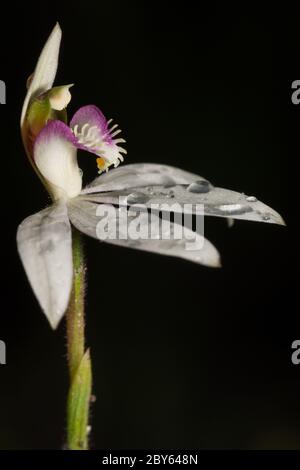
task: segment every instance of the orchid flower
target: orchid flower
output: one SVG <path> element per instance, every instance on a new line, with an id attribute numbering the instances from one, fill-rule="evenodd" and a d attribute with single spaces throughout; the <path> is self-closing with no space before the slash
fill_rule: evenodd
<path id="1" fill-rule="evenodd" d="M 182 204 L 204 204 L 204 215 L 280 224 L 284 223 L 280 215 L 254 197 L 221 188 L 214 187 L 203 177 L 171 166 L 141 163 L 125 165 L 117 168 L 126 152 L 119 144 L 126 141 L 116 135 L 120 133 L 117 124 L 112 125 L 95 105 L 84 106 L 77 111 L 68 125 L 59 115 L 65 108 L 70 100 L 69 86 L 52 88 L 56 73 L 61 35 L 60 27 L 56 25 L 42 52 L 29 86 L 22 113 L 21 125 L 24 144 L 33 165 L 52 197 L 53 204 L 40 212 L 25 219 L 19 226 L 17 236 L 18 250 L 31 286 L 52 328 L 56 328 L 67 309 L 72 285 L 72 226 L 87 235 L 96 238 L 96 226 L 99 219 L 95 214 L 98 204 L 113 205 L 123 204 L 136 207 L 140 202 L 147 207 L 170 201 Z M 187 259 L 203 265 L 214 267 L 220 266 L 220 257 L 215 247 L 206 239 L 201 250 L 190 252 L 185 250 L 183 240 L 131 240 L 117 238 L 108 242 L 148 251 Z M 84 150 L 95 156 L 100 175 L 86 188 L 82 189 L 82 173 L 77 160 L 77 149 Z M 30 117 L 35 103 L 39 103 L 46 117 L 42 120 L 40 112 L 35 120 L 36 126 L 30 126 Z M 123 229 L 121 216 L 119 218 L 119 232 Z"/>
<path id="2" fill-rule="evenodd" d="M 230 223 L 235 219 L 285 224 L 278 213 L 252 196 L 221 188 L 215 187 L 203 177 L 171 166 L 141 163 L 120 166 L 126 154 L 118 125 L 107 119 L 99 108 L 94 105 L 82 106 L 68 122 L 66 109 L 71 99 L 70 85 L 53 87 L 58 63 L 61 34 L 61 29 L 57 23 L 43 49 L 34 72 L 28 82 L 28 89 L 21 116 L 21 131 L 25 150 L 32 165 L 51 197 L 53 203 L 39 212 L 26 218 L 17 229 L 17 246 L 26 274 L 37 299 L 52 328 L 56 328 L 67 311 L 67 341 L 70 376 L 70 389 L 68 397 L 67 430 L 68 449 L 88 449 L 88 420 L 91 395 L 91 364 L 89 350 L 85 350 L 84 331 L 84 276 L 85 270 L 79 232 L 98 239 L 99 207 L 106 210 L 108 219 L 116 229 L 112 236 L 105 238 L 107 242 L 140 250 L 181 258 L 211 267 L 220 267 L 220 257 L 216 248 L 202 234 L 185 226 L 183 237 L 175 239 L 166 237 L 185 221 L 174 217 L 174 222 L 170 222 L 168 233 L 163 231 L 160 237 L 127 237 L 127 212 L 138 211 L 141 216 L 139 220 L 141 229 L 149 224 L 148 212 L 152 207 L 161 208 L 169 214 L 177 212 L 174 205 L 183 209 L 184 214 L 215 216 L 227 218 Z M 94 157 L 99 175 L 86 187 L 82 188 L 82 171 L 78 164 L 77 149 L 87 152 L 86 157 Z M 191 250 L 186 249 L 186 239 L 191 239 L 191 234 L 200 242 L 199 249 Z M 160 226 L 159 210 L 151 214 L 151 226 Z"/>

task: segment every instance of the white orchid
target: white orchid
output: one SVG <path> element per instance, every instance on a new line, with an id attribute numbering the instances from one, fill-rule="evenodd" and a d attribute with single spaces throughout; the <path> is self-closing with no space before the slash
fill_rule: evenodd
<path id="1" fill-rule="evenodd" d="M 71 97 L 69 90 L 70 86 L 52 88 L 56 73 L 61 37 L 60 27 L 56 25 L 43 49 L 30 82 L 21 117 L 21 128 L 25 148 L 32 164 L 51 195 L 53 202 L 49 207 L 25 219 L 19 226 L 17 236 L 18 250 L 31 286 L 52 328 L 56 328 L 67 309 L 72 287 L 73 272 L 72 249 L 72 226 L 89 236 L 97 238 L 96 227 L 99 220 L 95 212 L 99 204 L 104 204 L 108 207 L 122 205 L 136 207 L 140 204 L 147 208 L 154 204 L 160 204 L 172 201 L 179 203 L 183 208 L 185 204 L 204 204 L 204 215 L 271 223 L 284 224 L 279 214 L 252 196 L 212 186 L 207 180 L 195 174 L 171 166 L 141 163 L 126 165 L 116 168 L 123 159 L 124 149 L 118 145 L 125 141 L 116 137 L 119 131 L 116 124 L 110 127 L 111 123 L 96 106 L 85 106 L 76 113 L 68 126 L 66 122 L 65 109 Z M 119 245 L 187 259 L 203 265 L 215 267 L 220 266 L 219 253 L 209 241 L 205 239 L 201 251 L 186 251 L 184 240 L 129 240 L 118 237 L 106 241 Z M 90 185 L 82 190 L 82 174 L 77 161 L 77 148 L 96 155 L 98 168 L 101 173 Z M 125 229 L 125 222 L 119 212 L 115 212 L 120 233 Z"/>

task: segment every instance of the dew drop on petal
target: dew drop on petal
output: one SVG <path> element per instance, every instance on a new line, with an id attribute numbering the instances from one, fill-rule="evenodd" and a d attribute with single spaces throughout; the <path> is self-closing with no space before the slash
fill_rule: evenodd
<path id="1" fill-rule="evenodd" d="M 225 204 L 213 208 L 213 213 L 219 212 L 220 215 L 224 216 L 241 215 L 253 211 L 252 207 L 239 204 Z"/>
<path id="2" fill-rule="evenodd" d="M 129 204 L 142 204 L 146 203 L 149 199 L 150 198 L 146 195 L 142 193 L 135 192 L 128 195 L 126 201 Z"/>
<path id="3" fill-rule="evenodd" d="M 211 187 L 210 183 L 208 181 L 204 180 L 198 180 L 198 181 L 191 183 L 187 188 L 188 191 L 194 193 L 207 193 L 210 191 Z"/>
<path id="4" fill-rule="evenodd" d="M 219 208 L 222 211 L 232 213 L 236 213 L 234 212 L 239 211 L 243 208 L 242 207 L 240 204 L 223 204 L 225 205 L 220 205 Z"/>

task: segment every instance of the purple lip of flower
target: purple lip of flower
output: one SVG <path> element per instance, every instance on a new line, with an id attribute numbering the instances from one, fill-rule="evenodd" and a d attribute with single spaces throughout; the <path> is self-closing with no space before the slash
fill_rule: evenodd
<path id="1" fill-rule="evenodd" d="M 69 142 L 75 147 L 81 149 L 85 150 L 85 147 L 81 144 L 79 144 L 77 139 L 70 128 L 66 124 L 61 121 L 57 120 L 50 120 L 46 125 L 40 132 L 37 137 L 35 141 L 34 148 L 36 149 L 40 142 L 44 140 L 49 141 L 52 137 L 56 137 Z"/>
<path id="2" fill-rule="evenodd" d="M 117 124 L 113 125 L 109 130 L 109 125 L 111 121 L 107 121 L 100 109 L 93 105 L 88 105 L 79 109 L 73 117 L 70 123 L 70 127 L 60 121 L 54 120 L 50 120 L 37 136 L 35 143 L 34 148 L 44 139 L 48 140 L 52 137 L 56 137 L 68 142 L 78 149 L 85 150 L 98 156 L 97 162 L 100 172 L 107 169 L 110 165 L 117 166 L 123 159 L 122 153 L 127 151 L 118 145 L 118 144 L 126 141 L 123 138 L 115 139 L 115 136 L 121 132 Z"/>
<path id="3" fill-rule="evenodd" d="M 115 138 L 121 131 L 115 123 L 110 129 L 109 126 L 112 120 L 107 121 L 100 109 L 93 105 L 88 105 L 79 109 L 75 114 L 71 121 L 70 125 L 74 133 L 78 140 L 78 143 L 85 146 L 85 150 L 94 153 L 100 157 L 97 160 L 98 167 L 100 171 L 106 170 L 111 165 L 118 166 L 123 159 L 122 153 L 127 154 L 126 150 L 118 145 L 126 141 L 121 138 Z"/>
<path id="4" fill-rule="evenodd" d="M 107 121 L 101 110 L 94 105 L 86 105 L 88 106 L 81 107 L 75 114 L 72 119 L 69 126 L 73 129 L 77 127 L 78 129 L 82 129 L 87 122 L 92 127 L 96 128 L 104 141 L 108 144 L 112 144 L 114 135 L 122 131 L 116 130 L 112 135 L 111 131 L 117 127 L 118 127 L 116 123 L 113 128 L 109 129 L 109 125 L 111 121 Z"/>

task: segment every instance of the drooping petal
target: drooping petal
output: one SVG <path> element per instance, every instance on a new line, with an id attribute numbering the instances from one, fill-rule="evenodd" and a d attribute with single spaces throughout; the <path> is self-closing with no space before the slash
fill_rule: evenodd
<path id="1" fill-rule="evenodd" d="M 26 273 L 29 281 L 38 301 L 53 329 L 57 327 L 67 308 L 72 285 L 73 268 L 72 257 L 72 248 L 71 229 L 68 217 L 66 205 L 61 204 L 51 206 L 42 211 L 27 218 L 19 225 L 17 235 L 17 244 L 19 253 Z"/>
<path id="2" fill-rule="evenodd" d="M 138 163 L 140 164 L 134 164 L 122 165 L 122 166 L 98 177 L 89 184 L 81 193 L 86 194 L 95 192 L 120 190 L 153 185 L 164 185 L 166 186 L 178 184 L 188 184 L 200 180 L 206 181 L 203 177 L 178 168 L 166 165 L 156 164 Z"/>
<path id="3" fill-rule="evenodd" d="M 23 128 L 24 121 L 28 105 L 31 99 L 51 88 L 53 84 L 56 74 L 58 63 L 59 51 L 62 33 L 59 24 L 57 23 L 51 33 L 40 55 L 34 72 L 31 79 L 22 109 L 21 120 L 21 128 Z"/>
<path id="4" fill-rule="evenodd" d="M 95 154 L 101 158 L 97 158 L 98 167 L 100 172 L 106 170 L 109 166 L 114 165 L 116 168 L 123 159 L 122 153 L 126 154 L 126 150 L 119 146 L 118 144 L 126 141 L 121 138 L 115 138 L 121 131 L 116 124 L 111 127 L 109 127 L 112 120 L 107 121 L 100 109 L 93 105 L 87 105 L 79 109 L 72 118 L 70 125 L 80 144 L 82 144 L 87 151 Z"/>
<path id="5" fill-rule="evenodd" d="M 150 208 L 154 205 L 164 205 L 164 211 L 176 212 L 174 205 L 179 205 L 179 210 L 184 213 L 195 213 L 232 219 L 248 220 L 285 225 L 284 221 L 278 212 L 261 202 L 255 197 L 222 188 L 214 187 L 206 180 L 198 176 L 179 170 L 174 172 L 173 183 L 176 179 L 176 183 L 172 184 L 171 180 L 166 179 L 163 184 L 147 184 L 147 180 L 154 181 L 156 175 L 150 171 L 146 177 L 143 173 L 140 179 L 137 170 L 134 176 L 130 170 L 127 174 L 124 170 L 132 165 L 128 165 L 112 171 L 111 173 L 97 179 L 104 182 L 96 186 L 90 186 L 82 191 L 81 196 L 99 203 L 107 203 L 123 205 L 132 205 Z M 125 189 L 126 185 L 136 181 L 140 184 Z M 162 182 L 164 177 L 160 171 L 156 179 Z M 105 183 L 110 177 L 111 181 Z M 116 179 L 112 178 L 116 173 Z M 101 191 L 95 193 L 96 189 Z M 166 167 L 168 171 L 170 167 Z"/>
<path id="6" fill-rule="evenodd" d="M 54 199 L 69 198 L 77 196 L 80 193 L 82 185 L 82 174 L 77 162 L 77 147 L 82 148 L 78 143 L 76 138 L 69 127 L 60 121 L 49 121 L 47 124 L 37 136 L 34 147 L 34 160 L 36 165 L 43 177 L 47 180 L 49 187 Z"/>
<path id="7" fill-rule="evenodd" d="M 99 223 L 101 219 L 97 213 L 97 208 L 101 208 L 102 214 L 107 212 L 108 228 L 107 238 L 101 240 L 112 244 L 147 251 L 164 255 L 182 258 L 203 265 L 213 267 L 220 267 L 220 257 L 218 252 L 214 246 L 200 234 L 196 234 L 186 227 L 182 238 L 174 239 L 173 236 L 176 227 L 174 223 L 170 223 L 169 227 L 162 228 L 159 224 L 160 218 L 156 215 L 151 213 L 151 221 L 149 221 L 147 212 L 138 214 L 141 231 L 146 230 L 152 230 L 155 225 L 154 238 L 143 238 L 133 239 L 127 235 L 132 222 L 126 215 L 127 212 L 125 208 L 117 209 L 108 204 L 99 206 L 93 202 L 78 197 L 69 201 L 68 208 L 70 220 L 77 229 L 89 236 L 99 239 Z M 189 250 L 187 246 L 191 239 L 200 248 Z M 162 239 L 163 237 L 168 238 L 170 235 L 170 239 Z"/>

